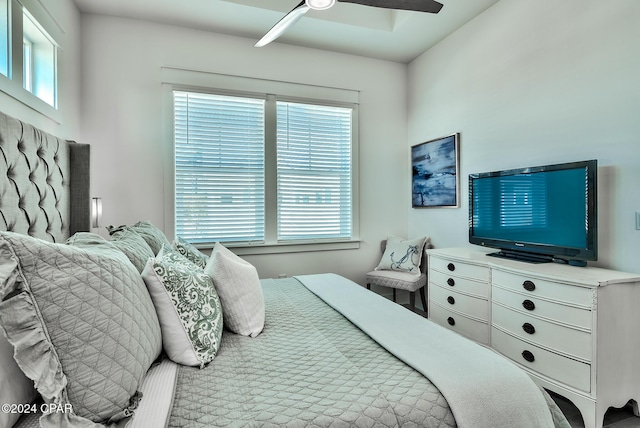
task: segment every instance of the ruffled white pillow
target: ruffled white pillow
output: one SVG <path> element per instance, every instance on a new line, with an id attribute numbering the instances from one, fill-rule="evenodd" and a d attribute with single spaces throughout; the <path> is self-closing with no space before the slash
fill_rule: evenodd
<path id="1" fill-rule="evenodd" d="M 87 249 L 73 245 L 57 244 L 10 232 L 0 232 L 0 322 L 15 350 L 14 358 L 27 377 L 34 380 L 36 388 L 46 401 L 73 407 L 73 413 L 52 412 L 43 415 L 40 420 L 41 426 L 86 426 L 89 422 L 110 423 L 129 417 L 139 398 L 138 389 L 146 372 L 161 351 L 160 325 L 151 300 L 139 273 L 122 252 L 97 235 L 89 237 L 93 242 Z"/>

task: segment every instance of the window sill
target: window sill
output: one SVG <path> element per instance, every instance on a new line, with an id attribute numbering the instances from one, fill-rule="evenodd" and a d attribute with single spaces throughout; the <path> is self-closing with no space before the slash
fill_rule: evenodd
<path id="1" fill-rule="evenodd" d="M 251 245 L 247 245 L 246 243 L 236 244 L 229 243 L 224 245 L 238 255 L 256 255 L 277 254 L 292 253 L 326 251 L 338 250 L 357 249 L 360 247 L 360 240 L 350 240 L 348 241 L 316 242 L 300 243 L 287 243 L 267 244 L 263 243 Z M 211 248 L 212 246 L 203 245 L 203 246 L 198 245 L 198 248 Z"/>
<path id="2" fill-rule="evenodd" d="M 52 120 L 57 124 L 61 124 L 60 114 L 58 110 L 22 87 L 21 85 L 3 75 L 0 75 L 0 91 L 31 109 L 47 117 Z"/>

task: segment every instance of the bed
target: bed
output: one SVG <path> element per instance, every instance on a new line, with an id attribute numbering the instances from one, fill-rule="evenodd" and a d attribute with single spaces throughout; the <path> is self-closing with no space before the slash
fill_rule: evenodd
<path id="1" fill-rule="evenodd" d="M 89 232 L 89 146 L 61 140 L 0 112 L 0 150 L 3 156 L 0 190 L 0 304 L 0 427 L 99 427 L 325 426 L 522 427 L 569 427 L 567 421 L 549 396 L 508 360 L 393 303 L 340 276 L 331 273 L 280 279 L 258 279 L 254 268 L 219 244 L 208 258 L 178 238 L 171 243 L 157 227 L 145 222 L 110 229 L 110 240 Z M 188 284 L 192 287 L 184 297 L 191 305 L 178 306 L 175 298 Z"/>

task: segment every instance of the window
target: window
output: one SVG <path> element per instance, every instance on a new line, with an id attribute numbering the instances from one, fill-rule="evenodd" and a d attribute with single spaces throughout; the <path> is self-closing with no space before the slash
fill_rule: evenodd
<path id="1" fill-rule="evenodd" d="M 0 75 L 9 76 L 9 36 L 9 0 L 0 0 Z"/>
<path id="2" fill-rule="evenodd" d="M 277 102 L 277 148 L 278 240 L 337 238 L 351 238 L 351 121 L 352 109 L 348 108 L 286 102 Z"/>
<path id="3" fill-rule="evenodd" d="M 264 176 L 264 100 L 178 91 L 174 94 L 175 182 L 176 234 L 191 242 L 248 242 L 264 240 Z"/>
<path id="4" fill-rule="evenodd" d="M 234 96 L 173 90 L 175 163 L 175 220 L 176 234 L 194 243 L 206 244 L 218 241 L 232 244 L 269 245 L 300 243 L 332 242 L 353 239 L 353 175 L 352 154 L 354 105 L 330 105 L 301 100 L 290 101 L 273 95 L 253 96 Z"/>
<path id="5" fill-rule="evenodd" d="M 33 77 L 32 73 L 33 67 L 33 44 L 30 40 L 25 37 L 23 40 L 23 84 L 25 89 L 30 92 L 33 92 Z"/>
<path id="6" fill-rule="evenodd" d="M 30 92 L 50 105 L 56 107 L 56 46 L 50 37 L 26 9 L 23 9 L 23 88 Z"/>
<path id="7" fill-rule="evenodd" d="M 0 91 L 59 122 L 57 107 L 57 75 L 58 45 L 55 40 L 61 40 L 63 31 L 41 0 L 0 0 Z"/>

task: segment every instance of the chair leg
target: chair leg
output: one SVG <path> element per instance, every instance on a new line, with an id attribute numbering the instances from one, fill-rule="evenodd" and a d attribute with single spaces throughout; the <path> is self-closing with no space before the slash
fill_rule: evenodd
<path id="1" fill-rule="evenodd" d="M 396 302 L 396 290 L 395 288 L 391 289 L 393 290 L 393 302 Z"/>
<path id="2" fill-rule="evenodd" d="M 421 300 L 425 314 L 427 313 L 427 307 L 426 298 L 425 293 L 426 295 L 425 288 L 427 287 L 422 287 L 420 290 L 420 294 Z"/>
<path id="3" fill-rule="evenodd" d="M 415 312 L 415 292 L 410 292 L 410 308 L 412 312 Z"/>

